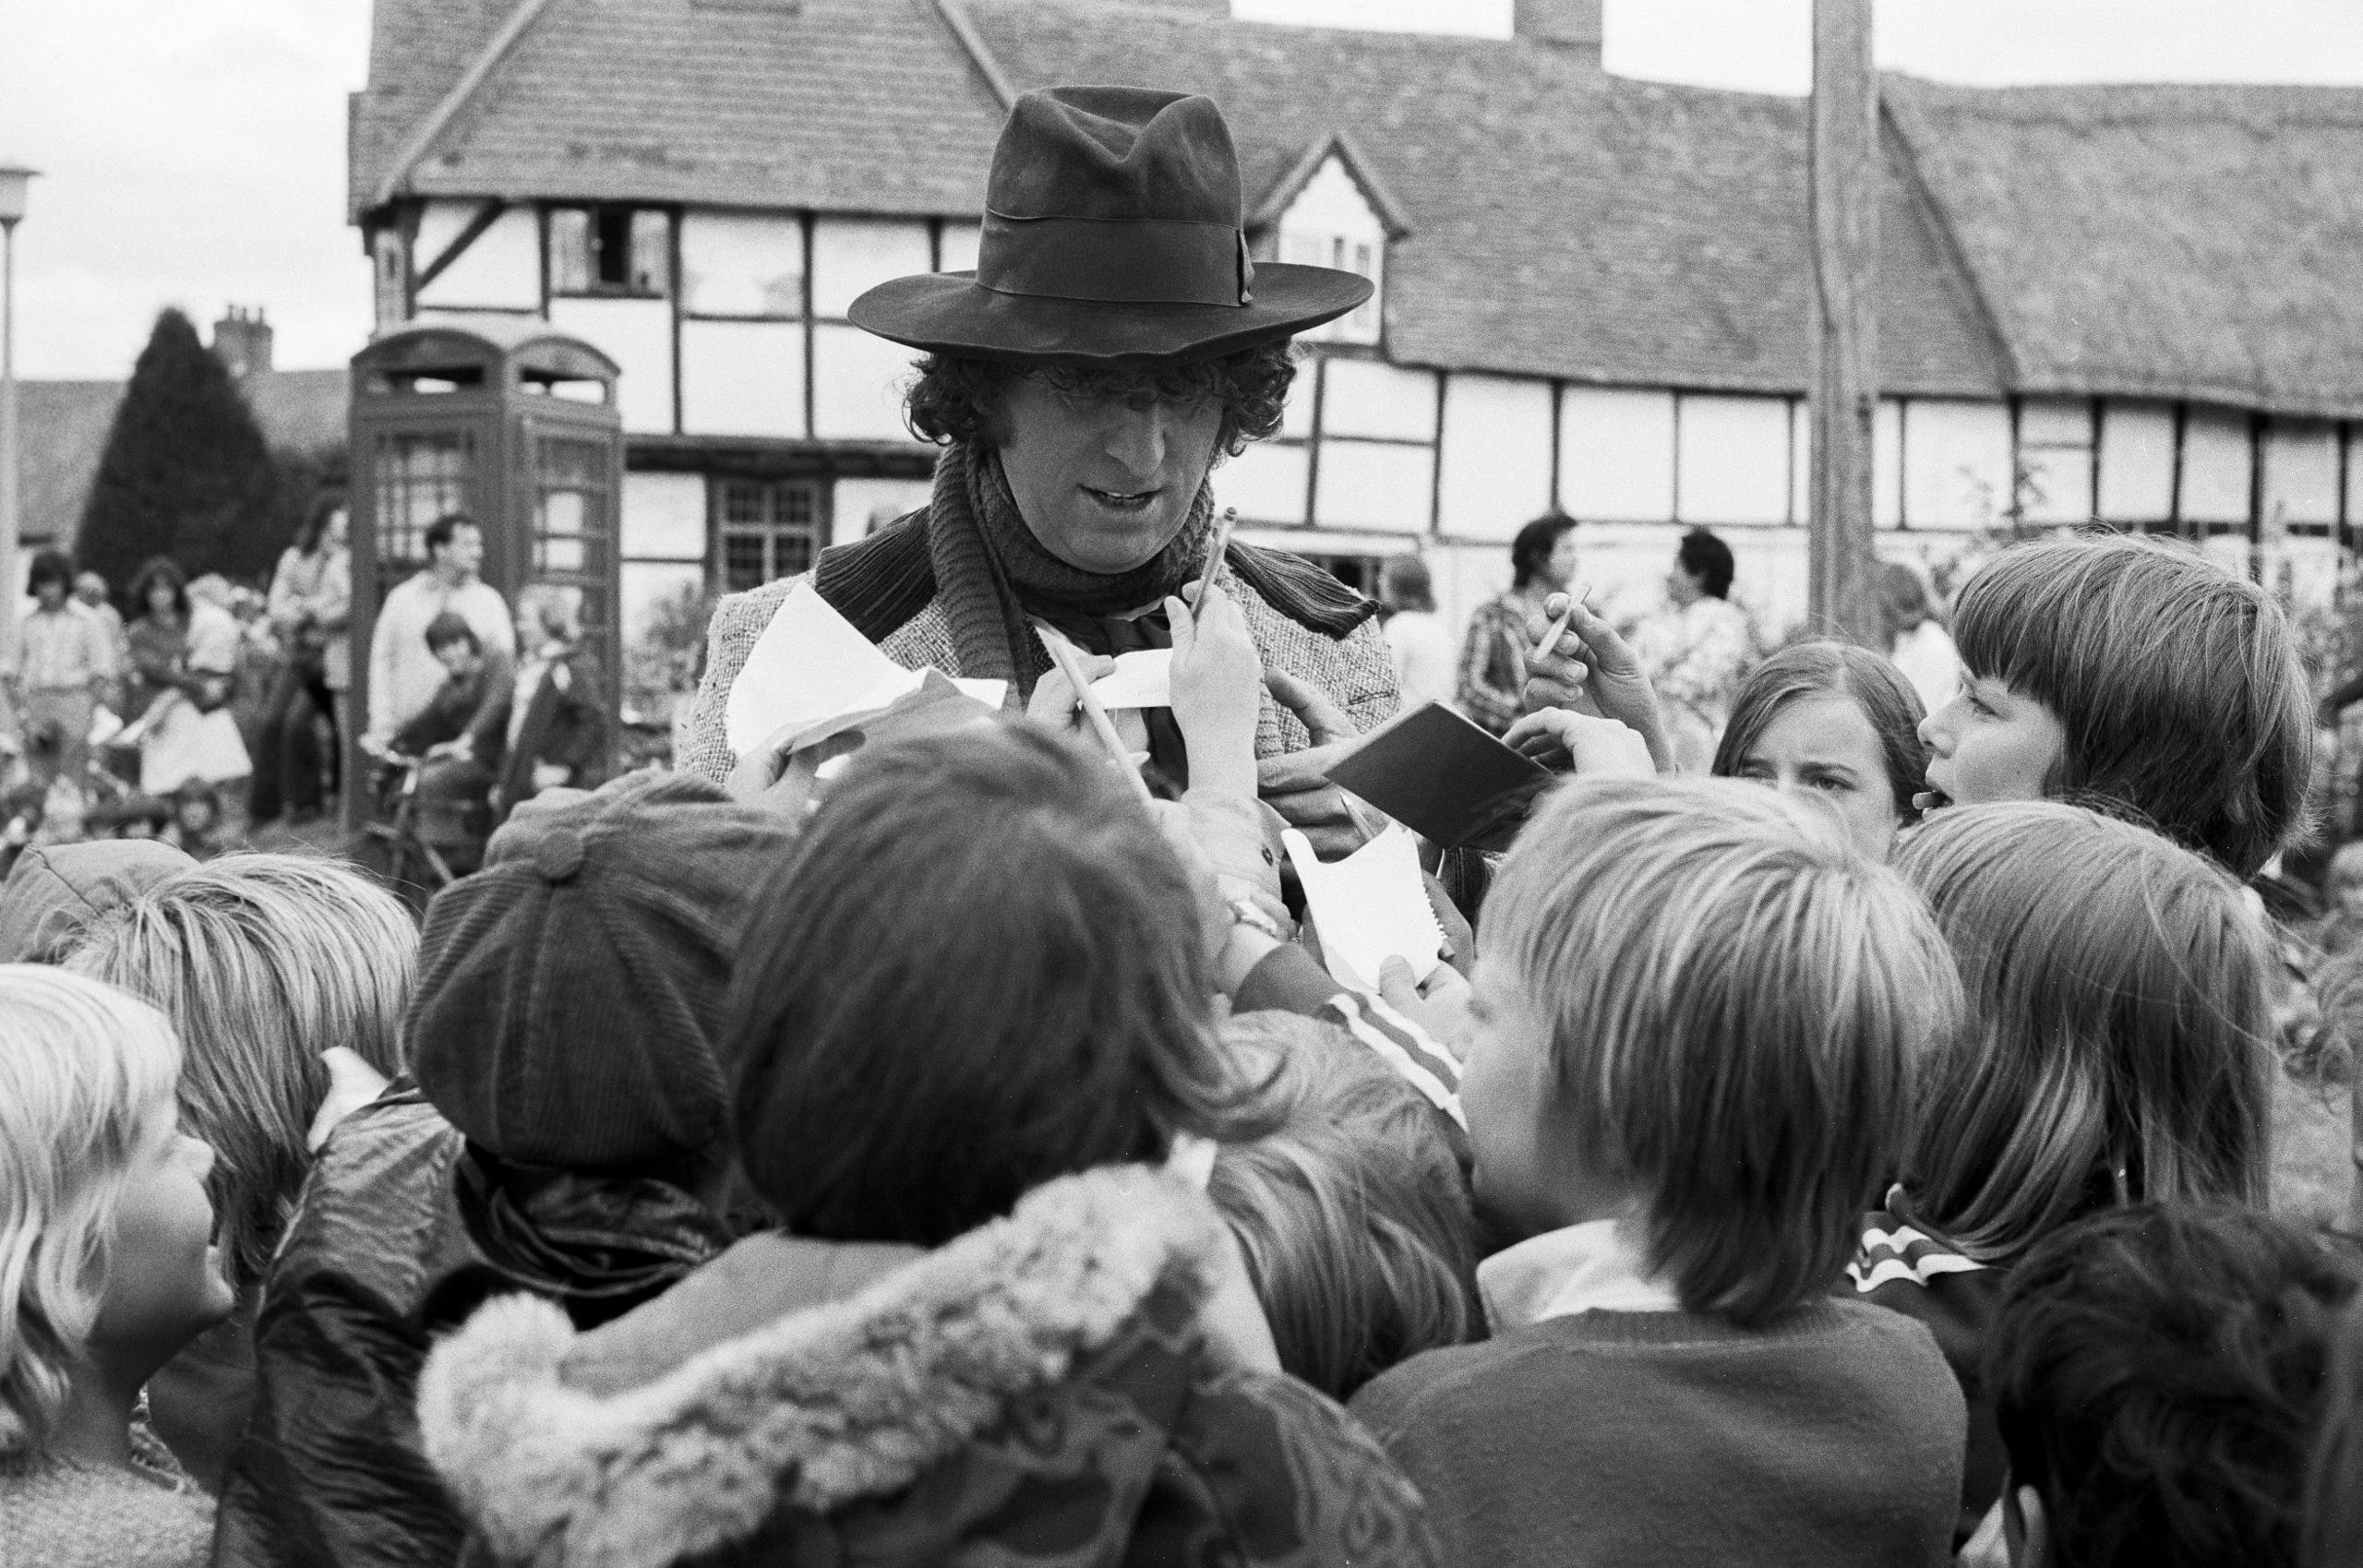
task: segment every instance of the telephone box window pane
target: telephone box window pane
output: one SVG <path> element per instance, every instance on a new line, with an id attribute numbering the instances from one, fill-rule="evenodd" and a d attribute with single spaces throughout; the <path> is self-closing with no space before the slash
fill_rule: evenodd
<path id="1" fill-rule="evenodd" d="M 809 481 L 770 481 L 728 480 L 720 482 L 717 501 L 718 541 L 726 592 L 742 592 L 809 569 L 818 548 L 819 509 L 817 485 Z"/>
<path id="2" fill-rule="evenodd" d="M 430 523 L 447 513 L 469 509 L 470 475 L 473 463 L 473 437 L 462 431 L 425 434 L 385 434 L 378 437 L 376 464 L 376 553 L 381 568 L 423 564 L 426 557 L 424 534 Z"/>

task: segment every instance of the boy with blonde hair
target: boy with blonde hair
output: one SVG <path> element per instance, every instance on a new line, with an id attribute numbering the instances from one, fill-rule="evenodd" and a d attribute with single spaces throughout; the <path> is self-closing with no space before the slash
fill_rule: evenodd
<path id="1" fill-rule="evenodd" d="M 1860 1213 L 1899 1155 L 1921 1052 L 1954 1025 L 1959 986 L 1940 934 L 1901 880 L 1853 850 L 1821 812 L 1736 780 L 1601 779 L 1567 784 L 1537 813 L 1507 858 L 1489 902 L 1462 1086 L 1480 1209 L 1514 1244 L 1479 1265 L 1478 1283 L 1494 1338 L 1416 1358 L 1365 1387 L 1353 1406 L 1426 1496 L 1445 1561 L 1476 1563 L 1937 1563 L 1948 1560 L 1965 1429 L 1961 1396 L 1925 1327 L 1830 1292 L 1854 1248 Z"/>

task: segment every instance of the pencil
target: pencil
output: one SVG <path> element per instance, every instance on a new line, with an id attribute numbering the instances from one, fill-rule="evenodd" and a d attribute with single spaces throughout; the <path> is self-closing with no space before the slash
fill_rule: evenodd
<path id="1" fill-rule="evenodd" d="M 1237 519 L 1236 507 L 1225 508 L 1211 539 L 1208 552 L 1199 579 L 1201 591 L 1196 603 L 1192 608 L 1191 619 L 1194 628 L 1202 616 L 1207 596 L 1213 586 L 1215 575 L 1221 565 Z"/>
<path id="2" fill-rule="evenodd" d="M 1144 804 L 1155 799 L 1132 759 L 1132 755 L 1082 673 L 1065 639 L 1052 628 L 1038 623 L 1035 631 L 1050 657 L 1076 692 L 1080 703 L 1094 732 Z"/>
<path id="3" fill-rule="evenodd" d="M 1578 583 L 1567 592 L 1567 607 L 1551 626 L 1544 636 L 1531 652 L 1529 662 L 1538 661 L 1553 652 L 1571 622 L 1574 615 L 1590 591 L 1588 583 Z"/>

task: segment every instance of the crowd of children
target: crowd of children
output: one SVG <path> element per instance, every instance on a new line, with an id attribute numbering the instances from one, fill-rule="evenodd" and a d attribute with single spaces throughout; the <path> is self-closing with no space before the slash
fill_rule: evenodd
<path id="1" fill-rule="evenodd" d="M 1560 770 L 1423 984 L 1391 964 L 1375 997 L 1331 979 L 1259 821 L 1254 746 L 1265 680 L 1239 605 L 1211 584 L 1172 605 L 1171 715 L 1191 760 L 1186 790 L 1150 803 L 1050 705 L 860 748 L 809 797 L 647 772 L 521 808 L 415 929 L 391 897 L 335 861 L 98 844 L 38 851 L 0 891 L 0 1560 L 60 1564 L 1406 1563 L 2350 1564 L 2363 1559 L 2363 1239 L 2270 1212 L 2279 954 L 2249 881 L 2301 829 L 2315 734 L 2289 628 L 2272 596 L 2189 552 L 2130 539 L 2070 539 L 2004 551 L 1959 594 L 1960 689 L 1934 714 L 1884 655 L 1822 642 L 1776 654 L 1741 689 L 1706 775 L 1675 777 L 1666 722 L 1631 647 L 1580 605 L 1532 604 L 1529 648 L 1566 608 L 1561 640 L 1533 659 L 1508 743 Z M 2323 1018 L 2363 1012 L 2362 979 L 2324 989 Z M 2352 959 L 2343 905 L 2321 945 Z"/>

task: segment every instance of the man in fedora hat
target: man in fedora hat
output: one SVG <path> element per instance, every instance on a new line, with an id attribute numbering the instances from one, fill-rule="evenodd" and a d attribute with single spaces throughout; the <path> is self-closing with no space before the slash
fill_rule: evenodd
<path id="1" fill-rule="evenodd" d="M 1124 87 L 1070 87 L 1026 93 L 1014 106 L 994 152 L 977 270 L 895 278 L 855 300 L 848 315 L 870 332 L 926 352 L 906 405 L 913 430 L 942 446 L 930 504 L 862 540 L 824 552 L 810 575 L 818 593 L 897 663 L 1010 683 L 1012 705 L 1025 704 L 1049 662 L 1027 623 L 1047 620 L 1095 655 L 1170 644 L 1161 604 L 1199 574 L 1216 521 L 1209 469 L 1279 426 L 1293 371 L 1290 335 L 1348 313 L 1369 298 L 1371 282 L 1343 269 L 1249 261 L 1236 157 L 1222 114 L 1208 98 Z M 1341 796 L 1318 776 L 1324 758 L 1302 752 L 1386 719 L 1399 702 L 1389 654 L 1372 604 L 1302 558 L 1231 543 L 1215 581 L 1240 602 L 1267 673 L 1289 702 L 1265 700 L 1256 738 L 1264 796 L 1332 855 L 1360 842 Z M 682 765 L 721 781 L 737 762 L 723 736 L 729 688 L 793 581 L 725 598 L 712 619 L 708 668 L 690 719 Z M 1177 783 L 1187 768 L 1169 715 L 1146 714 L 1151 758 Z"/>

